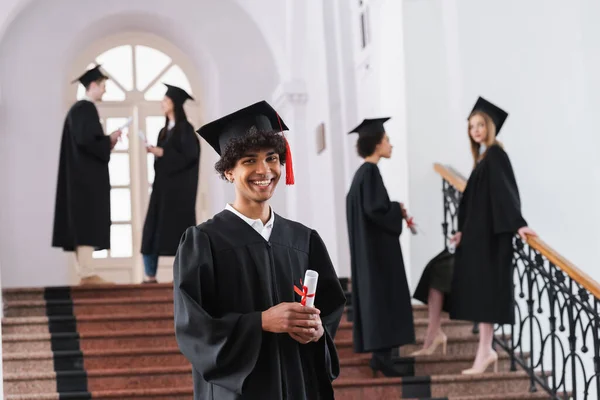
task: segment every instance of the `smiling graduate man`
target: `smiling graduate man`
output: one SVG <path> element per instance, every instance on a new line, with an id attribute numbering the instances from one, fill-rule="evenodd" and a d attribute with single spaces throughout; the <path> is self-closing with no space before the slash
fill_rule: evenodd
<path id="1" fill-rule="evenodd" d="M 316 231 L 275 214 L 268 203 L 280 179 L 282 165 L 286 165 L 286 182 L 292 185 L 293 177 L 289 147 L 282 133 L 288 128 L 268 103 L 261 101 L 201 127 L 198 132 L 221 157 L 215 166 L 217 172 L 235 186 L 235 200 L 212 218 L 199 226 L 188 228 L 181 240 L 174 265 L 174 292 L 176 337 L 181 351 L 193 365 L 194 399 L 334 399 L 332 381 L 339 375 L 339 363 L 334 341 L 345 303 L 345 297 L 324 243 Z M 295 294 L 294 286 L 300 286 L 307 268 L 319 272 L 314 308 L 301 305 L 299 296 Z"/>

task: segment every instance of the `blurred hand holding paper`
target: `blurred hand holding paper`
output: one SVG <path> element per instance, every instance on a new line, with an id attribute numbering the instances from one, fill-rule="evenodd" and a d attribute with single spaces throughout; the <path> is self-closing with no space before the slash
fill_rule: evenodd
<path id="1" fill-rule="evenodd" d="M 121 131 L 130 126 L 133 120 L 133 117 L 129 117 L 125 123 L 120 127 L 119 126 L 118 130 L 122 130 Z"/>
<path id="2" fill-rule="evenodd" d="M 150 146 L 149 145 L 149 144 L 145 135 L 142 130 L 138 130 L 137 134 L 146 147 Z"/>

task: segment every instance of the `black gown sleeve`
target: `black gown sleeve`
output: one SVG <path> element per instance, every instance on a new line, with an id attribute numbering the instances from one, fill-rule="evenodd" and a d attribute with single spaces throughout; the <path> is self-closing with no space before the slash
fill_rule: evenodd
<path id="1" fill-rule="evenodd" d="M 103 131 L 98 112 L 93 103 L 85 101 L 80 104 L 77 108 L 73 109 L 70 118 L 70 129 L 74 139 L 79 148 L 86 153 L 95 157 L 101 161 L 106 162 L 110 161 L 111 146 L 110 137 L 105 135 Z"/>
<path id="2" fill-rule="evenodd" d="M 316 231 L 312 231 L 310 239 L 309 256 L 309 268 L 314 270 L 319 273 L 314 306 L 321 311 L 320 317 L 324 328 L 324 334 L 318 342 L 312 344 L 315 348 L 316 354 L 317 366 L 321 365 L 325 365 L 325 372 L 331 381 L 335 379 L 339 375 L 340 367 L 334 340 L 339 325 L 342 317 L 344 308 L 346 303 L 346 299 L 338 277 L 324 243 L 319 235 Z"/>
<path id="3" fill-rule="evenodd" d="M 377 168 L 370 168 L 366 175 L 362 185 L 364 210 L 367 219 L 390 233 L 400 235 L 403 228 L 403 218 L 401 208 L 398 202 L 391 202 L 390 200 L 382 178 Z"/>
<path id="4" fill-rule="evenodd" d="M 506 233 L 516 233 L 519 228 L 528 225 L 521 213 L 521 209 L 520 198 L 516 181 L 512 167 L 508 156 L 504 150 L 498 146 L 494 145 L 488 149 L 488 173 L 490 192 L 490 198 L 492 213 L 493 230 L 495 234 Z"/>
<path id="5" fill-rule="evenodd" d="M 214 268 L 209 237 L 199 227 L 189 227 L 184 234 L 177 252 L 174 264 L 174 314 L 176 339 L 181 352 L 191 363 L 197 372 L 208 382 L 221 386 L 238 394 L 242 393 L 243 384 L 254 368 L 258 359 L 262 342 L 262 319 L 261 312 L 254 312 L 246 314 L 236 313 L 227 313 L 219 316 L 213 315 L 207 310 L 218 308 L 215 291 Z"/>
<path id="6" fill-rule="evenodd" d="M 182 170 L 195 163 L 199 157 L 199 143 L 193 128 L 190 124 L 187 124 L 182 127 L 180 132 L 174 132 L 172 137 L 169 141 L 170 143 L 163 148 L 164 152 L 163 156 L 159 159 L 160 165 L 166 174 L 172 174 Z"/>

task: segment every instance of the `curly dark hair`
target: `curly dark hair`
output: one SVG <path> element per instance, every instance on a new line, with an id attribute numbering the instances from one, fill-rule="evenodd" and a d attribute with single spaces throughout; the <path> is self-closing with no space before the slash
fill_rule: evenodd
<path id="1" fill-rule="evenodd" d="M 377 145 L 381 142 L 384 137 L 385 132 L 381 132 L 381 133 L 374 135 L 363 136 L 358 138 L 356 145 L 358 155 L 362 158 L 365 158 L 373 154 Z"/>
<path id="2" fill-rule="evenodd" d="M 222 152 L 221 158 L 215 163 L 215 169 L 222 179 L 226 179 L 225 175 L 225 171 L 231 170 L 242 157 L 250 151 L 256 151 L 258 150 L 273 149 L 279 156 L 280 165 L 284 165 L 286 161 L 286 146 L 284 137 L 279 132 L 271 131 L 260 131 L 252 126 L 246 135 L 230 140 L 225 148 Z"/>

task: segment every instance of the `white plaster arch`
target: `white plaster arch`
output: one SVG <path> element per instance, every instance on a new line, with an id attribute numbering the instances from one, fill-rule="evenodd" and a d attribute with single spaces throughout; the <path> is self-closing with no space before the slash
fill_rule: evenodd
<path id="1" fill-rule="evenodd" d="M 280 72 L 285 62 L 279 51 L 271 49 L 256 21 L 235 1 L 142 0 L 89 2 L 74 0 L 24 1 L 14 3 L 15 16 L 9 22 L 0 20 L 0 59 L 9 61 L 0 64 L 0 86 L 2 93 L 0 104 L 0 172 L 0 185 L 5 188 L 0 195 L 0 216 L 3 226 L 0 236 L 0 258 L 3 286 L 38 286 L 67 284 L 69 277 L 65 252 L 50 247 L 61 129 L 65 111 L 65 101 L 71 94 L 64 82 L 73 80 L 74 62 L 94 43 L 104 37 L 124 32 L 141 32 L 158 36 L 175 45 L 189 58 L 190 66 L 198 75 L 189 74 L 190 82 L 201 95 L 203 119 L 207 121 L 261 99 L 268 99 L 280 81 Z M 211 183 L 211 202 L 216 208 L 212 212 L 219 211 L 234 191 L 214 175 Z M 274 202 L 277 209 L 285 210 L 285 192 L 281 190 Z M 206 145 L 206 157 L 213 152 Z"/>

